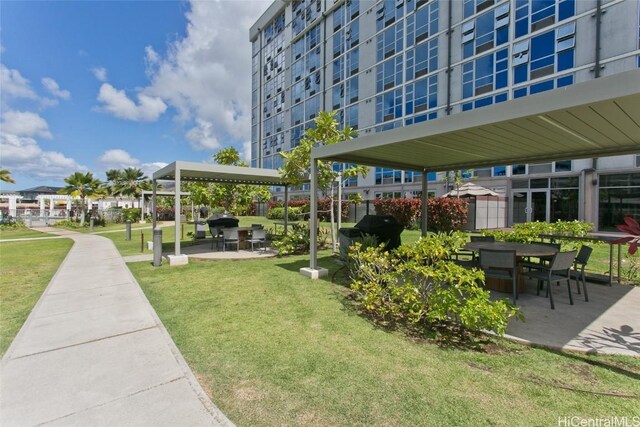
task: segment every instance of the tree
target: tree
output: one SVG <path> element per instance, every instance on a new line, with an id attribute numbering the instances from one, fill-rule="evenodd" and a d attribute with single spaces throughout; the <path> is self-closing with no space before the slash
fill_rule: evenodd
<path id="1" fill-rule="evenodd" d="M 254 200 L 263 201 L 268 200 L 271 196 L 269 189 L 265 186 L 242 184 L 209 184 L 210 204 L 215 205 L 224 206 L 226 210 L 236 215 L 247 214 Z M 240 155 L 236 148 L 232 147 L 228 147 L 222 149 L 212 156 L 217 164 L 244 167 L 248 167 L 248 164 L 240 159 Z"/>
<path id="2" fill-rule="evenodd" d="M 84 173 L 80 172 L 75 172 L 64 180 L 67 185 L 60 190 L 59 193 L 67 195 L 80 197 L 81 201 L 81 225 L 84 225 L 84 222 L 87 208 L 86 205 L 86 198 L 100 193 L 103 186 L 103 183 L 99 180 L 94 178 L 91 172 Z"/>
<path id="3" fill-rule="evenodd" d="M 0 180 L 4 182 L 11 183 L 15 183 L 15 182 L 10 175 L 11 173 L 9 170 L 5 169 L 1 169 L 0 172 Z"/>
<path id="4" fill-rule="evenodd" d="M 348 126 L 340 129 L 335 117 L 337 113 L 333 112 L 320 112 L 315 121 L 315 127 L 306 130 L 298 146 L 288 153 L 280 153 L 284 160 L 284 167 L 278 169 L 284 181 L 292 185 L 302 185 L 307 179 L 310 174 L 311 162 L 311 151 L 314 146 L 329 145 L 353 139 L 356 134 L 354 130 Z M 331 236 L 334 249 L 335 251 L 336 243 L 334 225 L 334 190 L 336 186 L 336 180 L 340 175 L 334 168 L 334 162 L 328 161 L 318 161 L 318 168 L 317 185 L 324 195 L 330 199 Z M 341 180 L 359 176 L 365 176 L 368 170 L 366 166 L 345 165 L 341 173 Z"/>

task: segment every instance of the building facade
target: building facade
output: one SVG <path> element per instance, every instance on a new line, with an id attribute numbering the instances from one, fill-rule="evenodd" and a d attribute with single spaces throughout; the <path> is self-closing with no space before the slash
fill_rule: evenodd
<path id="1" fill-rule="evenodd" d="M 252 167 L 276 168 L 282 165 L 281 152 L 293 149 L 319 112 L 335 110 L 341 123 L 357 130 L 360 135 L 386 131 L 467 111 L 640 67 L 640 0 L 310 0 L 296 1 L 276 0 L 250 30 L 252 49 Z M 508 201 L 506 224 L 537 220 L 546 221 L 581 219 L 592 222 L 601 230 L 611 229 L 627 214 L 640 218 L 640 154 L 593 159 L 567 160 L 541 164 L 505 165 L 456 172 L 461 176 L 504 195 Z M 357 191 L 366 200 L 383 197 L 417 197 L 420 191 L 420 172 L 371 167 L 369 175 L 343 182 L 345 198 Z M 429 187 L 437 197 L 451 189 L 450 172 L 430 173 Z"/>

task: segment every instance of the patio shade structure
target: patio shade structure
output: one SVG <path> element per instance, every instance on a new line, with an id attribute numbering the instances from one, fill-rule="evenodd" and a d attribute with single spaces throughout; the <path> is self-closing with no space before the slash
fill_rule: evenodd
<path id="1" fill-rule="evenodd" d="M 442 196 L 445 197 L 454 197 L 477 196 L 499 196 L 498 193 L 474 183 L 468 182 L 458 188 L 450 191 Z"/>
<path id="2" fill-rule="evenodd" d="M 315 223 L 317 216 L 317 160 L 328 160 L 422 172 L 422 233 L 426 233 L 427 217 L 426 213 L 427 173 L 433 171 L 443 171 L 511 164 L 532 163 L 627 154 L 640 152 L 640 70 L 633 70 L 539 94 L 380 133 L 362 136 L 347 142 L 313 148 L 312 154 L 311 181 L 311 224 Z M 317 247 L 311 244 L 310 268 L 300 272 L 315 277 L 325 272 L 317 273 Z M 317 230 L 311 228 L 311 241 L 315 243 Z"/>
<path id="3" fill-rule="evenodd" d="M 152 177 L 153 181 L 152 211 L 153 227 L 156 228 L 156 208 L 157 180 L 173 180 L 175 184 L 175 236 L 174 257 L 180 256 L 180 213 L 181 209 L 180 198 L 180 189 L 182 180 L 188 181 L 209 182 L 232 184 L 239 184 L 284 186 L 285 190 L 285 233 L 287 228 L 287 217 L 288 185 L 282 181 L 279 173 L 273 169 L 267 169 L 235 166 L 176 161 L 155 172 Z"/>

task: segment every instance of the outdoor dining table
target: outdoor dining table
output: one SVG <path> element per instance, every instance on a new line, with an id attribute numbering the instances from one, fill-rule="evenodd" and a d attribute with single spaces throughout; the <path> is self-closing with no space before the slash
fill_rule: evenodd
<path id="1" fill-rule="evenodd" d="M 555 247 L 543 244 L 507 242 L 494 242 L 479 241 L 475 242 L 469 242 L 465 244 L 464 249 L 469 251 L 478 252 L 482 249 L 499 250 L 508 250 L 516 252 L 516 257 L 518 262 L 524 257 L 546 257 L 555 255 L 558 251 Z M 512 285 L 510 280 L 488 279 L 486 281 L 487 288 L 494 290 L 505 292 L 511 292 Z M 523 276 L 521 267 L 520 272 L 517 279 L 519 291 L 523 291 L 525 287 L 524 274 Z"/>

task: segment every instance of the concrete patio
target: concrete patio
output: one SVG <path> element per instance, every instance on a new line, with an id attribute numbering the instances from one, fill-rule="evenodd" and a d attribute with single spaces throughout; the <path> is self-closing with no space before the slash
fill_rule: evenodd
<path id="1" fill-rule="evenodd" d="M 512 319 L 507 330 L 508 337 L 516 340 L 557 349 L 581 351 L 590 354 L 621 354 L 640 357 L 640 286 L 616 285 L 610 286 L 586 282 L 589 300 L 585 301 L 584 294 L 576 294 L 575 281 L 571 282 L 574 305 L 570 305 L 566 283 L 559 286 L 553 285 L 552 289 L 556 310 L 551 310 L 549 300 L 543 291 L 537 297 L 535 281 L 527 281 L 527 291 L 521 293 L 517 302 L 525 317 L 525 323 Z M 508 294 L 492 291 L 492 298 L 510 298 Z"/>

